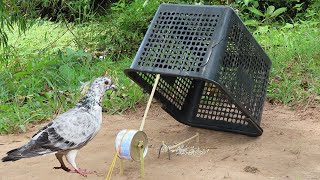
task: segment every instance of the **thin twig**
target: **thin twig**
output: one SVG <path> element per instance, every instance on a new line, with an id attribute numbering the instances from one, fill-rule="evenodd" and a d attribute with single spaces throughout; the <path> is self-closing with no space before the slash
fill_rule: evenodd
<path id="1" fill-rule="evenodd" d="M 54 40 L 55 41 L 49 42 L 49 43 L 46 47 L 41 49 L 41 51 L 42 51 L 48 48 L 48 47 L 52 47 L 52 45 L 62 38 L 68 31 L 67 29 L 61 36 Z"/>
<path id="2" fill-rule="evenodd" d="M 193 136 L 175 145 L 171 146 L 170 145 L 170 149 L 174 149 L 178 147 L 187 142 L 191 141 L 193 139 L 198 137 L 199 135 L 198 131 L 196 134 L 196 135 Z"/>
<path id="3" fill-rule="evenodd" d="M 80 42 L 79 43 L 78 38 L 73 32 L 66 21 L 65 20 L 65 24 L 70 33 L 74 36 L 75 40 L 78 45 L 79 47 L 80 45 L 80 48 L 84 50 L 84 48 Z"/>
<path id="4" fill-rule="evenodd" d="M 153 88 L 150 94 L 149 100 L 147 104 L 147 105 L 142 121 L 140 128 L 140 131 L 142 131 L 144 127 L 145 121 L 150 107 L 153 97 L 155 93 L 156 88 L 160 78 L 160 74 L 158 74 L 157 73 L 156 78 L 154 82 Z"/>

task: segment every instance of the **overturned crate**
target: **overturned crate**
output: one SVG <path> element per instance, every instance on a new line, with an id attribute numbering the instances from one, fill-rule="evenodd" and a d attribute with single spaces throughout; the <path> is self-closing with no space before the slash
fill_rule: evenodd
<path id="1" fill-rule="evenodd" d="M 163 4 L 159 7 L 130 68 L 125 70 L 126 75 L 128 76 L 146 91 L 150 93 L 156 74 L 162 74 L 154 97 L 163 104 L 163 109 L 179 122 L 196 127 L 233 132 L 254 136 L 260 136 L 263 131 L 260 125 L 264 100 L 271 62 L 266 54 L 239 18 L 231 8 L 224 6 L 200 6 Z"/>

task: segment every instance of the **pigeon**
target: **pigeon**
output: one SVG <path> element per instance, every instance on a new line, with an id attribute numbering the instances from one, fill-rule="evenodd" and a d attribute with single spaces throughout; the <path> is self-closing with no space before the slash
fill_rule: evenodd
<path id="1" fill-rule="evenodd" d="M 2 158 L 2 162 L 11 161 L 15 161 L 24 158 L 29 158 L 54 153 L 60 163 L 61 167 L 55 167 L 55 169 L 62 169 L 68 172 L 77 173 L 84 176 L 85 175 L 95 173 L 87 170 L 78 168 L 75 161 L 78 150 L 85 146 L 89 141 L 93 139 L 100 129 L 102 122 L 102 98 L 107 90 L 117 90 L 110 79 L 104 76 L 94 80 L 86 94 L 73 108 L 59 115 L 53 120 L 35 134 L 34 134 L 29 142 L 23 146 L 7 152 L 7 156 Z M 74 169 L 69 169 L 65 164 L 63 160 L 64 155 L 69 163 Z"/>

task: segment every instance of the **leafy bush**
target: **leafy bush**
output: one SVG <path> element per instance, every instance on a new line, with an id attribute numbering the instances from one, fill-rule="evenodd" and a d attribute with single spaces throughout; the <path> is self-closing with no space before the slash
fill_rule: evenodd
<path id="1" fill-rule="evenodd" d="M 192 4 L 196 3 L 200 4 L 213 5 L 227 5 L 231 6 L 235 8 L 242 20 L 247 21 L 246 24 L 252 26 L 256 27 L 262 25 L 266 25 L 276 21 L 279 22 L 284 22 L 291 23 L 297 20 L 306 20 L 316 16 L 320 17 L 318 13 L 319 11 L 320 1 L 316 0 L 290 0 L 286 1 L 272 0 L 265 1 L 255 0 L 185 0 L 186 3 Z"/>
<path id="2" fill-rule="evenodd" d="M 113 59 L 116 60 L 120 58 L 122 54 L 131 55 L 136 52 L 138 48 L 159 5 L 162 1 L 149 1 L 144 7 L 143 5 L 145 1 L 143 0 L 139 0 L 131 3 L 127 3 L 122 1 L 118 3 L 114 3 L 112 7 L 112 15 L 103 16 L 96 20 L 98 23 L 87 23 L 80 25 L 81 27 L 78 33 L 79 37 L 83 38 L 84 45 L 92 50 L 102 51 L 101 53 L 104 55 L 112 55 Z"/>
<path id="3" fill-rule="evenodd" d="M 295 0 L 283 1 L 271 0 L 267 1 L 249 0 L 237 0 L 236 2 L 244 12 L 246 12 L 250 11 L 254 16 L 258 16 L 260 21 L 269 20 L 271 19 L 269 18 L 275 18 L 279 17 L 280 14 L 282 14 L 281 18 L 286 21 L 290 21 L 295 18 L 296 18 L 298 14 L 305 11 L 309 6 L 311 1 L 307 0 Z"/>
<path id="4" fill-rule="evenodd" d="M 13 0 L 19 7 L 23 14 L 28 16 L 30 18 L 36 18 L 40 17 L 43 18 L 47 18 L 53 21 L 63 20 L 67 20 L 69 22 L 75 22 L 79 23 L 84 22 L 91 19 L 98 12 L 104 12 L 108 6 L 117 1 L 118 0 L 84 0 L 80 1 L 76 0 L 50 0 L 52 1 L 44 0 L 22 1 Z"/>

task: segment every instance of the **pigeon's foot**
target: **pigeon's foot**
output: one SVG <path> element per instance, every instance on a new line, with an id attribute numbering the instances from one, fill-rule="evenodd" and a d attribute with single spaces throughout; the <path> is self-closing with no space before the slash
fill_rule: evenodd
<path id="1" fill-rule="evenodd" d="M 70 172 L 74 170 L 72 169 L 71 169 L 65 166 L 62 166 L 58 167 L 54 167 L 54 169 L 62 169 L 67 172 Z"/>
<path id="2" fill-rule="evenodd" d="M 85 169 L 76 169 L 74 170 L 68 171 L 72 173 L 77 173 L 81 175 L 86 177 L 87 174 L 95 174 L 98 172 L 94 171 L 90 171 Z"/>

